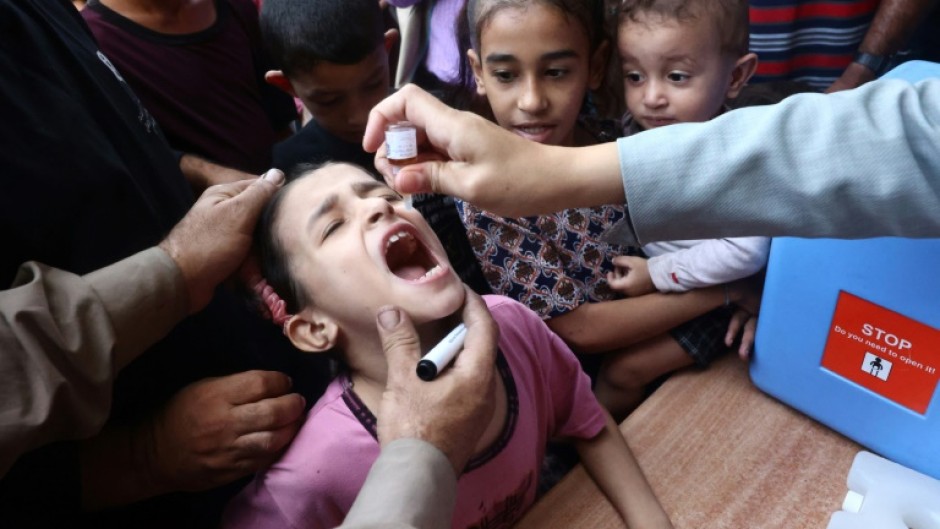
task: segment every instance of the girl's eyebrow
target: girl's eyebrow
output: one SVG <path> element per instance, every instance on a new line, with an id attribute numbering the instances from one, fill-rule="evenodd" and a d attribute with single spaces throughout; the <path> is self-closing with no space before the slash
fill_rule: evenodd
<path id="1" fill-rule="evenodd" d="M 541 56 L 541 60 L 546 61 L 574 58 L 580 57 L 574 49 L 564 49 L 546 53 Z M 485 61 L 487 63 L 496 63 L 517 62 L 518 60 L 514 55 L 506 53 L 493 53 L 486 56 Z"/>
<path id="2" fill-rule="evenodd" d="M 310 230 L 322 216 L 330 212 L 335 207 L 338 202 L 338 195 L 331 194 L 318 206 L 308 219 L 306 227 L 306 231 Z M 355 182 L 350 185 L 354 193 L 361 198 L 361 197 L 378 188 L 387 188 L 386 184 L 375 181 L 370 181 L 366 182 Z"/>
<path id="3" fill-rule="evenodd" d="M 385 184 L 377 181 L 367 181 L 365 182 L 355 182 L 351 184 L 351 186 L 355 194 L 360 197 L 378 188 L 384 188 L 389 187 Z"/>
<path id="4" fill-rule="evenodd" d="M 578 58 L 579 56 L 577 52 L 571 49 L 564 49 L 560 50 L 551 52 L 542 55 L 542 60 L 548 61 L 573 58 Z"/>
<path id="5" fill-rule="evenodd" d="M 306 226 L 305 231 L 310 231 L 319 219 L 335 207 L 338 201 L 338 196 L 335 194 L 330 194 L 309 217 Z"/>
<path id="6" fill-rule="evenodd" d="M 492 62 L 500 63 L 513 62 L 518 61 L 514 55 L 505 53 L 493 53 L 488 55 L 485 60 L 486 63 L 494 63 Z"/>

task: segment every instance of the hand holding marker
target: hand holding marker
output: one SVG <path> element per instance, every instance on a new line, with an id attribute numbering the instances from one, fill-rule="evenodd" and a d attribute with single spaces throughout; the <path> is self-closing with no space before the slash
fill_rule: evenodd
<path id="1" fill-rule="evenodd" d="M 433 348 L 418 362 L 416 370 L 418 377 L 426 381 L 431 381 L 454 359 L 456 355 L 463 347 L 465 336 L 466 338 L 467 328 L 462 322 L 456 327 L 440 342 Z"/>

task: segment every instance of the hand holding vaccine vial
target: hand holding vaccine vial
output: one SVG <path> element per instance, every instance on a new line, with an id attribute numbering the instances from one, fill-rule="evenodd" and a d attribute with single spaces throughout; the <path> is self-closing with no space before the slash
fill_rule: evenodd
<path id="1" fill-rule="evenodd" d="M 403 121 L 387 126 L 385 133 L 387 153 L 387 158 L 393 170 L 393 175 L 397 175 L 400 167 L 416 162 L 418 151 L 417 151 L 416 128 L 409 122 Z M 404 195 L 406 209 L 412 209 L 412 199 L 411 195 Z"/>

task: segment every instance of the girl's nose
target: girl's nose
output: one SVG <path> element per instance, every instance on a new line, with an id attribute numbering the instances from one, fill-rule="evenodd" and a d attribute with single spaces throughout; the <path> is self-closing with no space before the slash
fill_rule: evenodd
<path id="1" fill-rule="evenodd" d="M 518 108 L 523 111 L 529 114 L 537 114 L 547 109 L 548 105 L 548 100 L 545 96 L 544 91 L 540 83 L 535 79 L 530 79 L 524 84 L 522 93 L 518 100 Z"/>
<path id="2" fill-rule="evenodd" d="M 380 197 L 372 197 L 364 199 L 364 212 L 368 224 L 374 224 L 391 215 L 394 210 L 393 206 L 387 199 Z"/>

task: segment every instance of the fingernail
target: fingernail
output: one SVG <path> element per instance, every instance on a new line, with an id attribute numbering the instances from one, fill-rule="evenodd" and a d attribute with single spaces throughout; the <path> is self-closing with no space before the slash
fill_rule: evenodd
<path id="1" fill-rule="evenodd" d="M 400 320 L 400 314 L 398 308 L 393 307 L 383 309 L 379 312 L 378 317 L 379 324 L 386 330 L 391 330 L 399 324 Z"/>
<path id="2" fill-rule="evenodd" d="M 261 178 L 275 185 L 279 185 L 284 182 L 285 176 L 283 172 L 277 169 L 269 169 Z"/>

